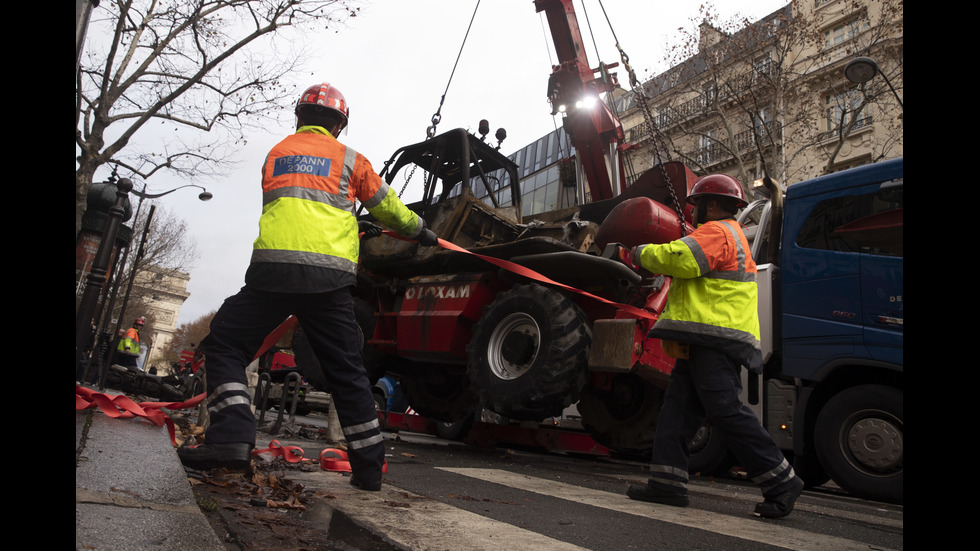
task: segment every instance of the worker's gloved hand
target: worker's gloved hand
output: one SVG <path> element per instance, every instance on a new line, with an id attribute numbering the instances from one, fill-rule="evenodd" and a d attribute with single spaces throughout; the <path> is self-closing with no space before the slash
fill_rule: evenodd
<path id="1" fill-rule="evenodd" d="M 421 232 L 416 238 L 419 243 L 424 246 L 438 246 L 438 236 L 431 230 L 425 227 Z"/>
<path id="2" fill-rule="evenodd" d="M 359 221 L 358 226 L 359 232 L 364 234 L 362 239 L 367 239 L 380 236 L 383 232 L 382 228 L 370 222 L 366 221 Z"/>

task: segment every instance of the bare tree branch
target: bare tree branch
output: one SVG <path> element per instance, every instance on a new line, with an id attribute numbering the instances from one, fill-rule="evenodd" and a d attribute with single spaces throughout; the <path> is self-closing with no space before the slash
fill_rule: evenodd
<path id="1" fill-rule="evenodd" d="M 190 176 L 215 169 L 229 161 L 221 146 L 241 139 L 244 128 L 262 125 L 268 117 L 291 102 L 295 92 L 284 85 L 283 77 L 295 71 L 302 58 L 296 55 L 277 56 L 269 46 L 286 29 L 338 27 L 358 12 L 353 0 L 111 0 L 94 10 L 84 56 L 76 77 L 76 233 L 80 230 L 87 192 L 99 167 L 112 162 L 145 178 L 165 169 Z M 232 140 L 212 135 L 208 146 L 184 143 L 185 151 L 172 150 L 173 144 L 160 144 L 159 149 L 172 148 L 161 155 L 133 153 L 131 143 L 154 120 L 201 132 L 199 139 L 218 130 L 232 133 Z"/>

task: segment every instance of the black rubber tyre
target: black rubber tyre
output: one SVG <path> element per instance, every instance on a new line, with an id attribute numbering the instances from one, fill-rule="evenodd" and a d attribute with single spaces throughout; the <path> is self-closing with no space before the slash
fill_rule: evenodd
<path id="1" fill-rule="evenodd" d="M 807 456 L 803 456 L 793 457 L 791 462 L 795 472 L 804 482 L 805 488 L 810 489 L 823 485 L 830 480 L 830 476 L 826 472 L 820 464 L 818 459 L 815 457 L 814 452 Z M 791 458 L 788 454 L 787 459 Z"/>
<path id="2" fill-rule="evenodd" d="M 564 409 L 577 401 L 588 376 L 587 361 L 591 338 L 591 325 L 582 310 L 573 302 L 556 290 L 532 284 L 515 286 L 508 291 L 499 294 L 493 302 L 484 308 L 479 322 L 475 325 L 471 342 L 467 345 L 467 372 L 477 394 L 485 407 L 508 417 L 520 420 L 537 420 L 560 415 Z"/>
<path id="3" fill-rule="evenodd" d="M 881 385 L 861 385 L 842 391 L 829 400 L 817 418 L 814 436 L 817 455 L 824 469 L 839 486 L 857 497 L 881 501 L 902 502 L 904 485 L 903 412 L 903 390 Z"/>
<path id="4" fill-rule="evenodd" d="M 473 409 L 478 403 L 477 397 L 470 389 L 470 381 L 461 366 L 420 365 L 398 378 L 408 403 L 415 413 L 436 422 L 452 423 L 460 420 L 468 415 L 472 415 Z"/>
<path id="5" fill-rule="evenodd" d="M 708 476 L 726 475 L 735 463 L 736 459 L 717 430 L 708 421 L 702 426 L 690 444 L 690 453 L 688 471 L 692 475 L 697 474 Z"/>
<path id="6" fill-rule="evenodd" d="M 361 344 L 363 362 L 368 375 L 370 385 L 373 386 L 385 374 L 381 365 L 381 353 L 366 343 L 366 335 L 373 335 L 376 319 L 372 306 L 365 300 L 354 297 L 354 312 Z M 323 392 L 329 392 L 326 377 L 319 362 L 314 353 L 307 337 L 301 326 L 297 326 L 294 336 L 293 347 L 297 368 L 305 379 L 316 389 Z"/>
<path id="7" fill-rule="evenodd" d="M 597 442 L 610 449 L 624 454 L 650 456 L 658 417 L 663 403 L 664 390 L 632 373 L 615 376 L 611 383 L 609 390 L 601 390 L 590 386 L 583 390 L 578 406 L 583 426 Z"/>
<path id="8" fill-rule="evenodd" d="M 482 408 L 476 406 L 469 414 L 454 422 L 436 422 L 436 432 L 439 437 L 448 440 L 462 441 L 466 436 L 473 426 Z"/>

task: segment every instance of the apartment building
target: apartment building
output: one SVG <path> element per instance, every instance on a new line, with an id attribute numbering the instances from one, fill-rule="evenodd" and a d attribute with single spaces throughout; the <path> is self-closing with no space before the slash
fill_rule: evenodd
<path id="1" fill-rule="evenodd" d="M 668 70 L 642 83 L 642 98 L 626 84 L 605 98 L 608 106 L 620 118 L 628 145 L 626 165 L 626 185 L 657 164 L 668 160 L 683 162 L 697 174 L 726 173 L 742 181 L 750 198 L 764 173 L 785 186 L 820 175 L 877 161 L 903 156 L 903 1 L 888 0 L 796 0 L 759 21 L 738 29 L 721 29 L 703 22 L 689 51 L 678 50 L 678 61 Z M 576 153 L 566 132 L 562 126 L 509 155 L 519 167 L 524 216 L 576 205 L 589 200 L 583 175 L 571 161 Z M 858 56 L 875 60 L 878 70 L 869 81 L 861 85 L 847 79 L 843 68 Z M 497 180 L 498 201 L 509 202 L 510 186 L 503 171 L 490 177 Z M 490 204 L 484 186 L 473 184 L 471 189 Z"/>
<path id="2" fill-rule="evenodd" d="M 637 146 L 632 153 L 634 166 L 644 170 L 665 159 L 683 162 L 698 174 L 725 172 L 749 187 L 766 172 L 784 186 L 819 175 L 903 155 L 903 1 L 860 0 L 798 0 L 749 26 L 730 33 L 702 23 L 695 51 L 668 70 L 643 84 L 649 111 L 644 114 L 632 89 L 618 92 L 611 103 L 623 122 L 628 142 Z M 844 68 L 857 57 L 874 59 L 879 70 L 868 83 L 858 84 L 847 79 Z M 645 121 L 652 117 L 654 132 Z"/>

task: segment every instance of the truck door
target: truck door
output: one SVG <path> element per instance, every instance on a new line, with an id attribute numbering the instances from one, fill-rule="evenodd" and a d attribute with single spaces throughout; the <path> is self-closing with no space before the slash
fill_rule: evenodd
<path id="1" fill-rule="evenodd" d="M 852 229 L 861 251 L 861 288 L 864 305 L 864 331 L 865 345 L 872 359 L 903 366 L 903 178 L 863 188 L 861 196 L 870 214 L 854 223 Z"/>
<path id="2" fill-rule="evenodd" d="M 788 192 L 781 263 L 783 309 L 782 314 L 783 373 L 790 376 L 811 379 L 827 362 L 837 358 L 853 357 L 863 338 L 859 251 L 834 231 L 860 218 L 857 187 L 850 187 L 793 198 L 793 188 Z"/>
<path id="3" fill-rule="evenodd" d="M 865 179 L 860 183 L 851 178 L 837 187 L 831 185 L 820 192 L 788 200 L 785 236 L 796 236 L 784 242 L 782 263 L 784 374 L 812 379 L 821 368 L 839 359 L 858 358 L 902 364 L 902 203 L 902 181 L 900 168 L 899 177 L 889 176 L 886 182 Z"/>

